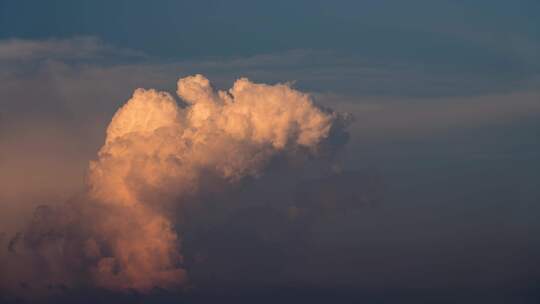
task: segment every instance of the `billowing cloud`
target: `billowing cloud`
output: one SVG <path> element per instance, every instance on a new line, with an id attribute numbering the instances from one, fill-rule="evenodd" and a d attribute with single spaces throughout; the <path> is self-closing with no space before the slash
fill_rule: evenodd
<path id="1" fill-rule="evenodd" d="M 47 207 L 39 207 L 38 221 L 34 220 L 26 231 L 10 240 L 10 254 L 21 255 L 25 247 L 32 251 L 25 258 L 35 260 L 36 255 L 54 265 L 45 270 L 47 280 L 63 284 L 73 281 L 74 273 L 96 286 L 114 290 L 133 290 L 148 292 L 155 288 L 171 289 L 186 286 L 188 274 L 184 268 L 181 246 L 182 232 L 177 230 L 185 206 L 212 187 L 208 181 L 217 181 L 226 187 L 242 181 L 246 177 L 256 178 L 262 175 L 269 162 L 276 158 L 300 155 L 317 155 L 334 132 L 333 124 L 340 119 L 339 115 L 315 105 L 308 95 L 293 89 L 287 84 L 266 85 L 254 83 L 245 78 L 238 79 L 229 91 L 215 91 L 203 75 L 195 75 L 179 79 L 177 93 L 184 102 L 180 106 L 171 94 L 154 90 L 137 89 L 129 100 L 117 111 L 107 129 L 105 143 L 98 153 L 98 158 L 90 163 L 87 180 L 89 190 L 66 206 L 53 211 Z"/>
<path id="2" fill-rule="evenodd" d="M 228 92 L 222 91 L 215 92 L 202 74 L 179 79 L 178 94 L 188 105 L 181 109 L 170 94 L 153 90 L 136 89 L 132 98 L 115 114 L 107 130 L 106 142 L 99 152 L 99 159 L 91 163 L 89 177 L 90 195 L 96 202 L 122 210 L 100 221 L 99 228 L 112 252 L 112 256 L 99 259 L 95 276 L 100 284 L 117 288 L 131 288 L 146 290 L 155 286 L 166 287 L 182 284 L 186 279 L 185 272 L 178 266 L 181 260 L 178 250 L 178 238 L 173 229 L 173 224 L 163 210 L 179 207 L 174 205 L 178 200 L 201 191 L 201 176 L 207 173 L 232 182 L 249 175 L 257 176 L 274 155 L 303 149 L 307 152 L 314 151 L 319 143 L 328 136 L 332 122 L 333 116 L 314 106 L 308 95 L 298 92 L 283 84 L 273 86 L 252 83 L 247 79 L 239 79 Z"/>

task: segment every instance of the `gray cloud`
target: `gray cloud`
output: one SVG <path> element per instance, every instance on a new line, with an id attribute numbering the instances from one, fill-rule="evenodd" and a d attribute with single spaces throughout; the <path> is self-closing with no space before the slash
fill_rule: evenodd
<path id="1" fill-rule="evenodd" d="M 13 62 L 26 62 L 36 60 L 85 60 L 109 57 L 114 56 L 123 56 L 128 57 L 135 56 L 139 57 L 144 55 L 142 53 L 131 50 L 114 47 L 106 44 L 98 38 L 90 36 L 85 36 L 66 39 L 56 39 L 36 40 L 20 39 L 0 40 L 0 63 Z"/>

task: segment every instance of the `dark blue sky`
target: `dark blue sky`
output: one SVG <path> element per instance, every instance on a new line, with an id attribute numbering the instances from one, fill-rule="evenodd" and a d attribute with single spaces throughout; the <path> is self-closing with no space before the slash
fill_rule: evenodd
<path id="1" fill-rule="evenodd" d="M 197 58 L 234 58 L 302 49 L 303 50 L 330 51 L 337 56 L 355 56 L 356 61 L 384 64 L 408 64 L 420 69 L 459 77 L 473 75 L 507 83 L 534 77 L 540 70 L 540 21 L 537 17 L 540 7 L 538 1 L 506 1 L 502 0 L 484 1 L 390 1 L 160 1 L 29 1 L 0 1 L 0 39 L 21 38 L 33 39 L 66 38 L 77 36 L 95 36 L 114 46 L 140 51 L 159 60 L 183 60 Z"/>
<path id="2" fill-rule="evenodd" d="M 525 46 L 509 45 L 514 39 L 520 39 L 524 43 L 537 44 L 540 40 L 540 22 L 537 17 L 540 5 L 537 1 L 418 1 L 306 1 L 152 1 L 31 1 L 0 1 L 0 37 L 40 39 L 53 37 L 60 38 L 81 35 L 97 36 L 118 46 L 142 50 L 152 55 L 179 58 L 198 56 L 238 56 L 297 49 L 325 49 L 358 52 L 372 56 L 415 58 L 423 62 L 450 63 L 458 61 L 456 57 L 467 55 L 472 56 L 482 51 L 482 47 L 493 46 L 491 52 L 475 60 L 495 60 L 503 51 Z"/>

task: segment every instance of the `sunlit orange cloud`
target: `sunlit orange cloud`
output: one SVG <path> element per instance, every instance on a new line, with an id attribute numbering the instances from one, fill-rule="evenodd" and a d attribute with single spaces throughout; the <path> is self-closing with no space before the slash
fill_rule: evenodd
<path id="1" fill-rule="evenodd" d="M 286 84 L 268 85 L 254 83 L 244 78 L 237 80 L 229 91 L 215 91 L 203 75 L 195 75 L 178 80 L 178 94 L 188 105 L 180 108 L 171 94 L 154 90 L 137 89 L 130 100 L 116 112 L 108 128 L 105 143 L 99 152 L 98 159 L 90 163 L 88 180 L 90 202 L 107 210 L 106 214 L 94 220 L 95 237 L 86 241 L 88 258 L 97 259 L 92 271 L 95 282 L 100 286 L 113 289 L 132 289 L 148 291 L 155 287 L 168 288 L 182 286 L 187 282 L 187 273 L 183 270 L 179 237 L 174 230 L 173 218 L 168 211 L 181 208 L 178 204 L 183 197 L 200 192 L 201 175 L 210 174 L 233 183 L 248 175 L 257 177 L 274 155 L 302 149 L 309 153 L 315 153 L 320 142 L 328 136 L 335 114 L 324 112 L 314 105 L 309 96 L 293 89 Z"/>

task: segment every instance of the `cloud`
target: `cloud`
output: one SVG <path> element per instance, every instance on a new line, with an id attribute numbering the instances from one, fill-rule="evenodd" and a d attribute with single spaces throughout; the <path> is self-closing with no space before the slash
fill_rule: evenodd
<path id="1" fill-rule="evenodd" d="M 526 89 L 512 92 L 475 96 L 462 97 L 420 98 L 404 98 L 397 100 L 390 98 L 372 98 L 365 102 L 360 102 L 354 97 L 330 94 L 317 94 L 313 96 L 323 104 L 332 105 L 335 109 L 352 113 L 361 124 L 352 127 L 356 138 L 379 140 L 390 140 L 397 137 L 437 136 L 444 133 L 459 130 L 498 125 L 515 122 L 521 119 L 534 120 L 540 115 L 540 93 L 535 89 Z"/>
<path id="2" fill-rule="evenodd" d="M 148 290 L 156 286 L 167 288 L 170 284 L 182 284 L 185 279 L 184 271 L 176 266 L 177 237 L 172 228 L 172 222 L 160 210 L 174 201 L 196 193 L 205 187 L 201 183 L 202 175 L 209 174 L 234 182 L 246 176 L 257 176 L 274 155 L 305 148 L 315 150 L 318 144 L 328 136 L 333 116 L 323 112 L 314 106 L 308 96 L 281 84 L 273 86 L 253 83 L 246 79 L 239 79 L 228 92 L 222 91 L 214 92 L 208 80 L 199 74 L 180 79 L 178 83 L 178 95 L 189 105 L 181 110 L 169 94 L 152 90 L 137 89 L 132 98 L 114 116 L 107 130 L 106 142 L 100 151 L 98 160 L 91 163 L 89 175 L 90 196 L 101 203 L 123 209 L 130 213 L 129 222 L 116 216 L 103 223 L 103 233 L 108 239 L 110 230 L 119 231 L 107 245 L 111 247 L 114 257 L 101 259 L 98 263 L 97 277 L 105 286 Z"/>
<path id="3" fill-rule="evenodd" d="M 117 48 L 106 44 L 98 38 L 90 36 L 85 36 L 66 39 L 31 40 L 21 39 L 0 40 L 0 63 L 4 62 L 21 62 L 37 60 L 84 60 L 109 57 L 112 56 L 130 56 L 141 57 L 142 53 L 131 50 Z"/>
<path id="4" fill-rule="evenodd" d="M 90 163 L 88 174 L 88 191 L 65 205 L 38 208 L 30 225 L 23 234 L 11 239 L 8 253 L 28 261 L 42 260 L 46 267 L 30 275 L 29 281 L 42 277 L 50 284 L 62 284 L 67 286 L 84 278 L 96 286 L 114 290 L 135 290 L 146 293 L 156 288 L 173 289 L 185 287 L 188 281 L 188 275 L 182 265 L 181 237 L 175 229 L 186 205 L 217 184 L 227 188 L 249 177 L 256 178 L 262 175 L 273 159 L 310 155 L 316 157 L 323 145 L 334 133 L 332 123 L 341 119 L 338 114 L 316 106 L 308 95 L 295 90 L 286 84 L 267 85 L 254 83 L 245 78 L 238 79 L 229 91 L 215 91 L 203 75 L 193 75 L 178 80 L 178 94 L 185 103 L 181 107 L 169 93 L 153 90 L 137 89 L 130 100 L 117 111 L 107 129 L 105 143 L 99 152 L 98 159 Z"/>

